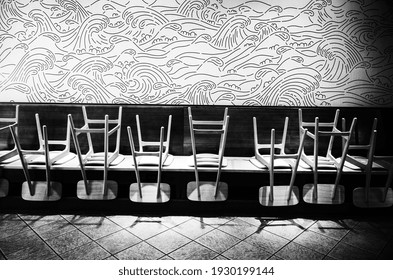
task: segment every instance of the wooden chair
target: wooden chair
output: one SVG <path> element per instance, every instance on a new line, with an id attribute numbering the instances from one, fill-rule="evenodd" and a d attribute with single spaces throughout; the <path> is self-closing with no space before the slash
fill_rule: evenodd
<path id="1" fill-rule="evenodd" d="M 257 120 L 254 116 L 253 120 L 254 136 L 254 145 L 255 159 L 268 168 L 269 172 L 270 184 L 269 186 L 264 186 L 259 189 L 259 201 L 262 206 L 289 206 L 298 204 L 299 200 L 299 190 L 297 186 L 294 186 L 297 170 L 299 165 L 304 144 L 305 134 L 302 135 L 297 153 L 293 154 L 285 154 L 285 147 L 288 124 L 288 117 L 285 118 L 283 133 L 281 139 L 281 143 L 276 144 L 276 136 L 275 129 L 271 129 L 271 139 L 269 144 L 260 144 L 258 140 Z M 284 160 L 286 166 L 290 167 L 292 171 L 291 179 L 289 185 L 274 185 L 274 170 L 278 160 Z M 263 149 L 269 149 L 270 151 L 269 155 L 262 155 L 259 151 Z M 279 153 L 274 153 L 277 148 Z"/>
<path id="2" fill-rule="evenodd" d="M 375 118 L 371 130 L 369 144 L 361 145 L 350 144 L 348 149 L 349 149 L 346 159 L 346 166 L 353 169 L 358 169 L 365 172 L 366 177 L 365 186 L 356 188 L 353 191 L 353 202 L 356 207 L 363 208 L 374 208 L 391 207 L 393 204 L 393 192 L 390 187 L 393 175 L 393 162 L 388 162 L 393 159 L 393 157 L 374 156 L 376 144 L 377 130 L 377 118 Z M 371 187 L 371 181 L 372 173 L 374 168 L 383 168 L 388 170 L 388 176 L 385 187 Z M 353 150 L 360 150 L 366 152 L 366 156 L 351 155 L 349 152 Z M 343 129 L 345 129 L 345 118 L 342 122 Z"/>
<path id="3" fill-rule="evenodd" d="M 345 199 L 344 187 L 339 185 L 349 145 L 350 138 L 354 127 L 356 123 L 356 118 L 353 119 L 350 129 L 347 131 L 340 131 L 337 127 L 339 116 L 339 110 L 336 110 L 335 116 L 333 122 L 320 122 L 318 117 L 316 117 L 314 122 L 303 122 L 302 109 L 299 109 L 299 129 L 301 137 L 304 134 L 313 139 L 314 149 L 313 155 L 307 156 L 303 151 L 302 156 L 303 161 L 307 163 L 312 168 L 314 180 L 313 179 L 313 184 L 306 184 L 303 188 L 303 200 L 308 203 L 317 204 L 342 204 Z M 320 170 L 334 168 L 337 173 L 334 184 L 318 184 L 318 174 Z M 343 145 L 341 157 L 337 158 L 332 155 L 332 150 L 335 138 L 336 137 L 341 137 Z M 320 137 L 330 137 L 326 155 L 327 156 L 319 156 Z M 310 132 L 310 127 L 314 131 Z"/>
<path id="4" fill-rule="evenodd" d="M 0 118 L 0 132 L 3 132 L 8 130 L 12 127 L 14 127 L 15 134 L 17 134 L 17 128 L 19 117 L 19 105 L 15 105 L 15 113 L 13 117 L 4 117 Z M 17 159 L 16 155 L 18 155 L 15 143 L 14 141 L 14 147 L 10 150 L 4 150 L 0 151 L 0 164 L 4 163 L 11 162 Z M 0 178 L 0 198 L 3 197 L 7 196 L 9 191 L 9 184 L 8 180 L 4 178 Z"/>
<path id="5" fill-rule="evenodd" d="M 41 154 L 41 150 L 37 151 L 23 151 L 21 147 L 19 142 L 18 137 L 15 132 L 14 127 L 11 127 L 12 136 L 16 145 L 19 156 L 22 166 L 26 181 L 22 185 L 22 199 L 30 201 L 56 201 L 60 199 L 62 195 L 62 187 L 61 183 L 51 181 L 50 170 L 51 170 L 52 162 L 49 156 L 49 144 L 47 131 L 47 127 L 44 125 L 42 129 L 43 133 L 43 137 L 44 145 L 42 153 L 44 154 L 45 158 L 46 181 L 33 181 L 30 179 L 29 168 L 29 164 L 26 158 L 26 154 L 32 154 L 35 152 Z"/>
<path id="6" fill-rule="evenodd" d="M 67 162 L 73 159 L 76 155 L 70 150 L 71 144 L 71 128 L 69 120 L 67 118 L 66 136 L 64 140 L 47 140 L 48 146 L 60 146 L 64 148 L 60 150 L 49 150 L 49 156 L 51 164 L 59 165 Z M 42 156 L 35 157 L 29 160 L 29 164 L 45 164 L 45 159 L 46 157 L 44 153 L 45 151 L 45 142 L 44 135 L 39 116 L 39 114 L 35 114 L 37 133 L 38 133 L 39 149 L 32 154 L 42 154 Z"/>
<path id="7" fill-rule="evenodd" d="M 116 199 L 118 188 L 117 182 L 107 179 L 109 165 L 115 165 L 121 162 L 125 158 L 119 153 L 120 147 L 121 119 L 122 117 L 122 107 L 119 107 L 117 119 L 112 119 L 110 120 L 108 115 L 105 115 L 104 119 L 90 119 L 88 118 L 85 106 L 82 106 L 82 110 L 84 119 L 84 125 L 80 128 L 75 128 L 72 115 L 68 115 L 71 127 L 71 131 L 81 170 L 83 180 L 78 182 L 77 187 L 77 194 L 78 198 L 88 200 L 107 200 Z M 88 180 L 86 173 L 86 165 L 92 165 L 103 168 L 103 180 Z M 94 149 L 91 134 L 99 134 L 103 135 L 104 152 L 95 152 Z M 78 136 L 82 134 L 86 135 L 89 149 L 85 155 L 82 155 L 78 137 Z M 116 144 L 114 152 L 109 152 L 109 137 L 115 134 L 116 136 Z M 89 126 L 100 126 L 97 128 L 93 128 Z"/>
<path id="8" fill-rule="evenodd" d="M 19 105 L 15 105 L 15 112 L 14 117 L 4 117 L 0 118 L 0 132 L 8 130 L 12 126 L 14 126 L 14 130 L 17 134 L 19 115 Z M 4 150 L 0 151 L 0 163 L 5 163 L 10 161 L 10 159 L 17 160 L 17 157 L 14 157 L 18 155 L 15 143 L 14 142 L 14 147 L 10 150 Z"/>
<path id="9" fill-rule="evenodd" d="M 45 125 L 41 127 L 41 123 L 39 118 L 39 114 L 35 114 L 39 145 L 39 149 L 35 151 L 22 150 L 17 136 L 14 133 L 14 139 L 22 165 L 23 170 L 26 180 L 22 185 L 22 198 L 29 201 L 55 201 L 60 199 L 62 194 L 62 187 L 61 183 L 51 181 L 51 166 L 57 164 L 62 164 L 74 158 L 75 154 L 70 152 L 70 144 L 71 140 L 70 131 L 70 122 L 67 120 L 67 125 L 66 140 L 48 140 L 47 126 Z M 46 176 L 46 181 L 31 181 L 29 173 L 29 165 L 38 165 L 40 164 L 45 164 Z M 50 151 L 50 146 L 64 146 L 63 150 Z"/>
<path id="10" fill-rule="evenodd" d="M 145 153 L 148 147 L 152 148 L 159 148 L 162 142 L 158 141 L 149 141 L 143 140 L 142 135 L 142 131 L 140 123 L 139 115 L 136 115 L 136 120 L 138 137 L 139 147 L 139 154 L 137 158 L 138 165 L 143 166 L 141 165 L 158 166 L 159 164 L 157 154 L 153 154 Z M 173 156 L 169 154 L 169 146 L 171 133 L 172 115 L 170 115 L 168 119 L 168 124 L 167 135 L 166 139 L 162 144 L 164 150 L 162 154 L 162 165 L 169 165 L 173 160 Z"/>
<path id="11" fill-rule="evenodd" d="M 170 200 L 170 187 L 167 183 L 162 183 L 161 180 L 162 167 L 164 160 L 163 161 L 164 137 L 164 127 L 161 127 L 160 131 L 160 135 L 159 148 L 158 152 L 137 151 L 136 152 L 131 128 L 128 125 L 127 129 L 134 165 L 137 182 L 132 184 L 131 183 L 129 194 L 130 200 L 134 202 L 151 203 L 162 203 L 166 202 Z M 158 174 L 157 179 L 157 183 L 142 183 L 140 178 L 138 157 L 155 157 L 158 159 L 151 161 L 157 164 Z M 169 138 L 168 136 L 165 142 L 169 143 Z M 169 147 L 167 145 L 166 150 L 167 151 Z M 142 150 L 141 145 L 139 150 Z M 151 141 L 149 144 L 153 144 Z"/>
<path id="12" fill-rule="evenodd" d="M 393 156 L 374 156 L 374 161 L 379 165 L 386 169 L 388 171 L 388 175 L 384 187 L 370 187 L 369 190 L 366 202 L 363 199 L 363 204 L 361 198 L 365 196 L 364 192 L 358 191 L 355 193 L 356 188 L 354 191 L 354 196 L 359 196 L 358 203 L 356 206 L 360 207 L 375 208 L 389 207 L 393 206 L 393 191 L 391 187 L 393 179 Z"/>
<path id="13" fill-rule="evenodd" d="M 194 120 L 192 114 L 191 107 L 188 108 L 190 131 L 191 137 L 193 165 L 194 167 L 196 181 L 189 182 L 187 185 L 187 196 L 189 200 L 196 201 L 225 201 L 228 196 L 228 185 L 224 182 L 220 182 L 221 170 L 223 165 L 224 153 L 229 121 L 228 108 L 225 108 L 223 119 L 218 121 L 210 120 Z M 218 154 L 205 153 L 201 154 L 197 154 L 196 147 L 196 141 L 195 136 L 196 134 L 215 135 L 220 135 Z M 198 167 L 202 166 L 210 166 L 208 167 L 216 168 L 217 174 L 215 182 L 207 181 L 200 181 Z"/>

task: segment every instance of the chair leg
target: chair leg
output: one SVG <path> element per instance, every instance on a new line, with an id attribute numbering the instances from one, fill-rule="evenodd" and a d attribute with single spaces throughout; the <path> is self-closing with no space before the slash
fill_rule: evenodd
<path id="1" fill-rule="evenodd" d="M 290 201 L 292 197 L 293 188 L 295 181 L 297 168 L 293 168 L 291 178 L 290 184 L 289 188 L 288 201 Z"/>
<path id="2" fill-rule="evenodd" d="M 24 156 L 17 136 L 16 137 L 15 129 L 12 125 L 10 128 L 10 129 L 13 140 L 17 149 L 18 154 L 20 159 L 25 177 L 28 184 L 29 190 L 31 196 L 34 196 L 35 192 L 35 190 L 32 184 L 29 174 L 28 169 L 28 165 L 26 160 Z"/>
<path id="3" fill-rule="evenodd" d="M 270 179 L 270 189 L 269 198 L 270 202 L 273 202 L 274 198 L 273 187 L 274 189 L 274 170 L 270 169 L 269 171 Z M 273 160 L 273 158 L 270 159 Z"/>
<path id="4" fill-rule="evenodd" d="M 313 172 L 314 189 L 313 187 L 313 199 L 316 200 L 318 199 L 318 195 L 317 191 L 318 185 L 318 176 L 317 172 L 319 171 L 315 170 Z"/>
<path id="5" fill-rule="evenodd" d="M 221 169 L 220 166 L 217 174 L 215 185 L 215 188 L 214 197 L 217 198 L 219 186 L 220 174 L 221 176 L 220 172 L 221 174 Z"/>
<path id="6" fill-rule="evenodd" d="M 160 140 L 159 153 L 158 166 L 157 183 L 157 199 L 159 199 L 161 195 L 161 181 L 162 163 L 163 143 L 164 131 L 164 127 L 161 127 L 160 132 Z"/>
<path id="7" fill-rule="evenodd" d="M 319 148 L 318 141 L 315 141 L 314 144 L 314 159 L 313 178 L 314 182 L 313 195 L 313 199 L 316 200 L 318 199 L 318 160 L 318 150 Z M 318 118 L 316 118 L 316 124 L 318 124 Z M 316 139 L 319 136 L 315 135 Z M 318 125 L 316 129 L 317 131 L 318 127 Z"/>
<path id="8" fill-rule="evenodd" d="M 103 195 L 104 197 L 107 196 L 107 191 L 108 193 L 107 187 L 107 183 L 108 167 L 109 163 L 108 165 L 108 142 L 109 134 L 108 136 L 109 126 L 109 116 L 107 115 L 105 115 L 104 134 L 104 165 L 103 184 Z"/>
<path id="9" fill-rule="evenodd" d="M 366 176 L 365 193 L 365 198 L 366 204 L 369 200 L 369 196 L 371 180 L 371 170 L 367 171 L 366 172 Z"/>
<path id="10" fill-rule="evenodd" d="M 388 178 L 385 185 L 383 196 L 383 202 L 385 202 L 388 194 L 389 188 L 393 179 L 393 172 L 391 171 L 390 170 L 388 177 Z"/>

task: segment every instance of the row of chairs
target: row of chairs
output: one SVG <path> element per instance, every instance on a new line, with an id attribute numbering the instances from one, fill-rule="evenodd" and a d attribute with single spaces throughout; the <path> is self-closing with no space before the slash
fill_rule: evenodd
<path id="1" fill-rule="evenodd" d="M 312 122 L 303 121 L 302 109 L 299 109 L 299 128 L 300 142 L 296 153 L 290 154 L 285 153 L 288 123 L 288 118 L 285 119 L 283 132 L 280 143 L 276 143 L 275 129 L 271 130 L 270 143 L 259 143 L 257 121 L 253 118 L 255 158 L 249 159 L 256 167 L 269 169 L 270 185 L 259 188 L 259 202 L 265 206 L 281 206 L 296 205 L 299 201 L 300 196 L 298 187 L 294 186 L 296 176 L 299 166 L 312 169 L 314 179 L 312 184 L 306 184 L 303 188 L 303 200 L 308 203 L 325 204 L 340 204 L 344 202 L 345 196 L 344 187 L 339 184 L 344 165 L 363 170 L 366 175 L 366 186 L 353 190 L 353 202 L 358 207 L 388 207 L 393 205 L 393 193 L 390 187 L 393 176 L 393 165 L 390 158 L 374 156 L 376 141 L 376 131 L 377 120 L 374 121 L 369 145 L 351 145 L 350 141 L 356 122 L 356 117 L 352 120 L 350 128 L 346 130 L 345 119 L 342 124 L 342 130 L 338 130 L 339 110 L 337 110 L 333 122 L 320 122 L 318 117 Z M 61 198 L 62 187 L 60 183 L 50 181 L 51 165 L 65 163 L 76 156 L 79 162 L 83 179 L 77 185 L 77 195 L 79 199 L 98 200 L 107 200 L 117 198 L 117 182 L 108 179 L 108 166 L 119 164 L 125 157 L 119 153 L 122 110 L 119 106 L 118 118 L 110 120 L 107 114 L 103 119 L 88 119 L 86 108 L 82 106 L 84 125 L 79 128 L 75 127 L 72 115 L 68 115 L 66 140 L 48 140 L 47 126 L 41 126 L 38 113 L 36 119 L 40 148 L 36 151 L 26 151 L 21 149 L 17 134 L 19 107 L 16 106 L 15 118 L 0 118 L 0 123 L 7 123 L 0 130 L 10 129 L 15 145 L 13 150 L 0 154 L 0 162 L 6 162 L 18 155 L 27 181 L 22 184 L 22 197 L 27 200 L 53 201 Z M 221 171 L 227 164 L 224 154 L 229 121 L 228 108 L 225 108 L 222 120 L 194 120 L 192 110 L 188 108 L 189 121 L 192 149 L 189 165 L 194 167 L 196 180 L 187 184 L 187 197 L 194 201 L 225 201 L 228 196 L 228 184 L 220 181 Z M 169 115 L 166 140 L 164 140 L 165 128 L 160 128 L 160 141 L 143 141 L 142 136 L 139 115 L 136 120 L 139 144 L 139 151 L 135 150 L 131 127 L 127 128 L 137 183 L 131 184 L 129 194 L 131 200 L 135 202 L 153 202 L 160 203 L 170 201 L 170 185 L 161 182 L 162 165 L 171 163 L 173 156 L 169 154 L 169 147 L 172 119 Z M 196 136 L 200 134 L 220 136 L 218 152 L 213 154 L 209 153 L 199 153 L 196 149 Z M 381 166 L 390 171 L 384 188 L 371 187 L 371 177 L 373 166 Z M 157 183 L 141 183 L 139 166 L 144 164 L 157 166 Z M 29 173 L 29 164 L 45 163 L 46 169 L 46 181 L 31 181 Z M 292 173 L 289 185 L 277 186 L 274 182 L 275 170 L 281 167 L 290 168 Z M 208 166 L 216 168 L 217 175 L 215 181 L 199 181 L 199 166 Z M 336 169 L 335 183 L 331 184 L 319 184 L 318 179 L 319 170 Z M 88 180 L 86 173 L 86 165 L 97 165 L 103 168 L 103 180 Z M 104 152 L 94 152 L 91 134 L 102 134 L 104 141 Z M 320 137 L 330 137 L 326 155 L 319 156 Z M 342 139 L 342 152 L 340 157 L 334 157 L 332 151 L 336 138 Z M 304 151 L 304 145 L 307 138 L 313 139 L 314 152 L 309 156 Z M 79 136 L 86 134 L 89 151 L 82 155 Z M 366 158 L 349 155 L 348 150 L 361 149 L 368 151 Z M 8 194 L 8 181 L 0 178 L 0 197 Z M 112 135 L 116 136 L 116 143 L 114 152 L 109 152 L 109 139 Z M 65 147 L 60 151 L 50 151 L 51 145 L 61 145 Z M 70 151 L 70 142 L 71 136 L 75 145 L 76 155 Z M 149 151 L 146 147 L 156 147 L 156 151 Z M 266 154 L 261 152 L 268 149 Z"/>
<path id="2" fill-rule="evenodd" d="M 353 193 L 353 202 L 355 206 L 363 208 L 388 207 L 393 206 L 393 192 L 390 186 L 393 179 L 393 157 L 374 156 L 376 142 L 377 126 L 377 119 L 374 119 L 369 143 L 365 145 L 355 145 L 350 142 L 357 120 L 353 119 L 349 129 L 346 129 L 346 121 L 342 118 L 342 129 L 338 128 L 340 110 L 336 110 L 333 122 L 320 122 L 319 117 L 315 118 L 313 122 L 307 122 L 303 120 L 302 110 L 299 108 L 299 129 L 300 141 L 297 153 L 291 154 L 285 154 L 285 147 L 288 124 L 288 118 L 285 119 L 283 132 L 280 143 L 276 144 L 275 128 L 271 130 L 271 139 L 269 144 L 262 144 L 258 143 L 257 121 L 254 117 L 254 136 L 255 158 L 251 160 L 259 167 L 260 163 L 268 168 L 270 176 L 270 185 L 261 187 L 259 191 L 259 199 L 261 204 L 265 206 L 281 206 L 296 205 L 299 201 L 299 190 L 294 184 L 299 165 L 312 170 L 313 174 L 313 183 L 304 185 L 302 197 L 306 203 L 315 204 L 343 204 L 345 199 L 345 191 L 344 186 L 340 185 L 340 181 L 344 167 L 363 171 L 366 175 L 366 183 L 364 187 L 354 188 Z M 286 167 L 291 166 L 292 174 L 289 185 L 279 186 L 274 185 L 274 171 L 277 165 Z M 388 177 L 384 187 L 371 187 L 371 177 L 373 168 L 379 168 L 388 169 Z M 332 169 L 337 172 L 333 184 L 319 183 L 319 173 L 328 169 Z M 319 154 L 320 142 L 323 137 L 330 138 L 325 156 Z M 313 154 L 306 154 L 304 150 L 304 143 L 308 137 L 313 141 Z M 341 142 L 341 155 L 337 158 L 332 153 L 337 137 Z M 351 155 L 350 150 L 366 150 L 367 157 Z M 263 149 L 267 149 L 271 152 L 266 155 L 259 153 Z M 284 158 L 284 162 L 278 162 Z M 276 148 L 279 152 L 275 153 Z"/>

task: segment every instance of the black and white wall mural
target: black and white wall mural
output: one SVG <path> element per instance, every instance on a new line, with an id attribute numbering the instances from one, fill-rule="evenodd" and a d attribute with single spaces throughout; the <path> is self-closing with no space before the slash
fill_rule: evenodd
<path id="1" fill-rule="evenodd" d="M 104 103 L 189 105 L 304 106 L 373 106 L 393 107 L 393 10 L 389 0 L 264 0 L 28 0 L 0 0 L 0 102 Z"/>

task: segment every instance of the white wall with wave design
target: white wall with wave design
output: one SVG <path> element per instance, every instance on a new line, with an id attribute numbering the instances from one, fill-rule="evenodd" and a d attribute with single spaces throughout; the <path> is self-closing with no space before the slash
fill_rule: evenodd
<path id="1" fill-rule="evenodd" d="M 309 106 L 393 107 L 393 8 L 390 0 L 301 0 L 297 1 L 259 0 L 136 0 L 129 1 L 113 0 L 0 0 L 0 102 L 107 103 L 188 105 Z"/>

